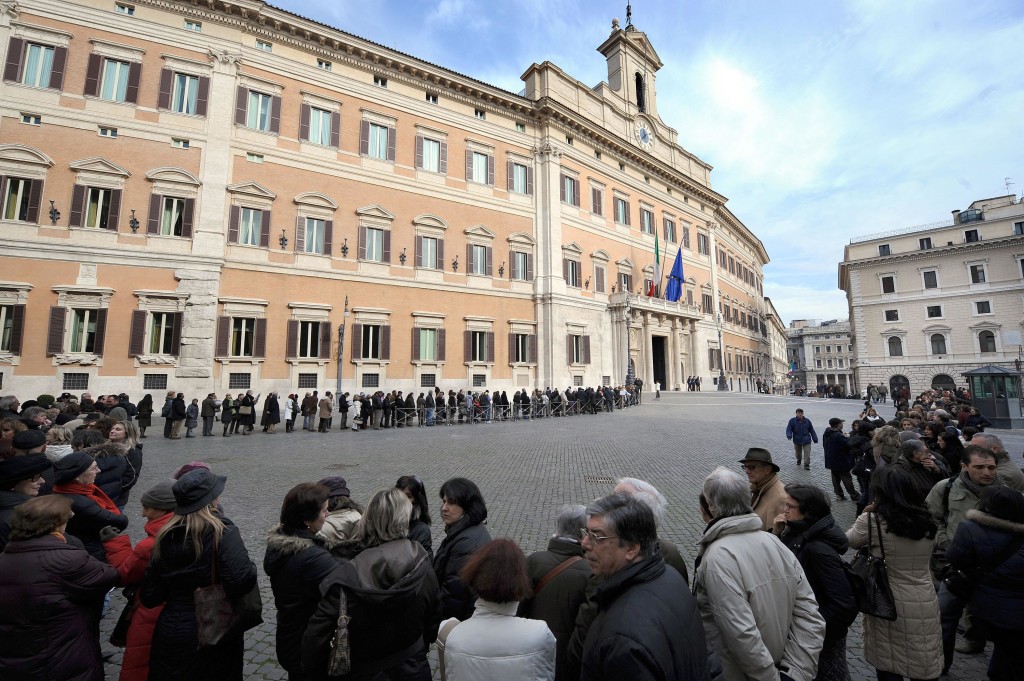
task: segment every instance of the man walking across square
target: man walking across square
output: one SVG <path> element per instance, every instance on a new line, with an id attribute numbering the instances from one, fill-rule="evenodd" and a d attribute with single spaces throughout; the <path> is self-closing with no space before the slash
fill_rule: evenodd
<path id="1" fill-rule="evenodd" d="M 786 437 L 793 442 L 798 466 L 802 463 L 805 470 L 810 470 L 811 444 L 818 442 L 818 437 L 810 420 L 805 418 L 803 409 L 797 408 L 794 417 L 789 420 L 786 430 Z"/>

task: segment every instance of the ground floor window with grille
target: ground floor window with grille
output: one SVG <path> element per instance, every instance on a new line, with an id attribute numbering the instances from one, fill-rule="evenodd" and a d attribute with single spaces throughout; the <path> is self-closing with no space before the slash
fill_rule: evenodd
<path id="1" fill-rule="evenodd" d="M 436 383 L 436 374 L 430 373 L 428 374 L 421 374 L 420 381 L 420 387 L 427 388 L 431 388 L 435 387 Z"/>
<path id="2" fill-rule="evenodd" d="M 229 381 L 228 388 L 232 390 L 248 390 L 251 386 L 251 373 L 233 373 L 235 372 L 229 374 Z"/>
<path id="3" fill-rule="evenodd" d="M 317 373 L 300 373 L 298 376 L 298 383 L 297 387 L 300 389 L 316 389 L 318 384 L 318 379 L 319 377 Z"/>
<path id="4" fill-rule="evenodd" d="M 62 380 L 62 389 L 67 391 L 78 390 L 87 390 L 89 386 L 89 373 L 64 373 Z"/>
<path id="5" fill-rule="evenodd" d="M 575 387 L 579 387 L 583 386 L 583 376 L 578 375 L 574 375 L 576 376 L 573 376 L 573 384 Z"/>
<path id="6" fill-rule="evenodd" d="M 607 386 L 611 386 L 611 376 L 607 375 L 606 375 L 602 377 L 602 385 Z"/>
<path id="7" fill-rule="evenodd" d="M 166 390 L 168 385 L 168 378 L 167 374 L 143 374 L 143 390 Z"/>
<path id="8" fill-rule="evenodd" d="M 379 387 L 379 373 L 367 373 L 362 375 L 361 387 L 366 388 L 375 388 Z"/>
<path id="9" fill-rule="evenodd" d="M 472 374 L 472 383 L 473 387 L 484 387 L 486 384 L 486 374 Z"/>

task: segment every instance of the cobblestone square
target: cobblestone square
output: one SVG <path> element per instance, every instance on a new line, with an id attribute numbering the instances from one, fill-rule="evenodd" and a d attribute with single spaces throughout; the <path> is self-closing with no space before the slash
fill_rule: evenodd
<path id="1" fill-rule="evenodd" d="M 717 465 L 735 466 L 749 446 L 764 446 L 771 451 L 785 481 L 811 480 L 830 493 L 831 487 L 819 444 L 813 446 L 812 471 L 798 470 L 784 428 L 796 407 L 803 407 L 820 435 L 834 415 L 851 424 L 863 406 L 858 400 L 828 400 L 735 393 L 663 393 L 659 401 L 649 392 L 642 405 L 617 412 L 529 421 L 356 432 L 334 430 L 328 434 L 303 432 L 264 434 L 258 428 L 249 436 L 164 440 L 156 422 L 146 443 L 143 475 L 127 508 L 133 542 L 141 538 L 143 523 L 138 500 L 145 489 L 190 460 L 202 459 L 229 479 L 221 502 L 228 516 L 239 526 L 253 560 L 260 569 L 265 623 L 247 635 L 246 678 L 279 680 L 285 676 L 277 664 L 274 649 L 274 604 L 267 577 L 261 573 L 265 533 L 276 521 L 283 495 L 294 484 L 336 474 L 347 478 L 354 500 L 364 503 L 375 490 L 393 485 L 398 476 L 415 473 L 423 479 L 430 496 L 435 548 L 442 539 L 437 490 L 448 477 L 465 476 L 480 486 L 489 509 L 488 526 L 493 536 L 510 536 L 528 553 L 545 547 L 559 506 L 568 503 L 584 503 L 609 492 L 615 478 L 631 475 L 654 483 L 669 501 L 668 517 L 662 533 L 677 544 L 691 567 L 703 527 L 696 501 L 704 477 Z M 988 655 L 958 656 L 948 679 L 973 680 L 984 678 Z M 858 621 L 849 637 L 849 660 L 854 681 L 875 679 L 874 671 L 862 659 Z M 1001 435 L 1016 464 L 1021 466 L 1022 431 L 991 431 Z M 844 529 L 854 522 L 854 503 L 848 501 L 835 503 L 834 514 Z M 121 597 L 118 592 L 103 623 L 104 641 L 120 610 Z M 108 679 L 117 679 L 119 654 L 108 667 Z M 891 418 L 894 410 L 890 404 L 878 406 L 883 417 Z"/>

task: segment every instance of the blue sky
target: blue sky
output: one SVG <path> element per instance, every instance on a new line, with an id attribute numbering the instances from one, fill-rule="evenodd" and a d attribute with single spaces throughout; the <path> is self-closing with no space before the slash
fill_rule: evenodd
<path id="1" fill-rule="evenodd" d="M 845 294 L 837 288 L 837 267 L 845 244 L 854 236 L 947 219 L 953 209 L 965 209 L 973 200 L 1006 194 L 1004 177 L 1016 183 L 1009 190 L 1020 195 L 1024 180 L 1024 3 L 1014 0 L 662 0 L 633 2 L 633 24 L 649 36 L 664 63 L 657 80 L 659 111 L 665 123 L 678 130 L 680 144 L 714 166 L 712 185 L 729 198 L 728 207 L 764 241 L 772 262 L 765 268 L 765 289 L 784 319 L 847 317 Z M 532 62 L 551 61 L 591 86 L 606 78 L 606 62 L 595 49 L 608 35 L 613 16 L 625 23 L 625 2 L 569 0 L 378 0 L 370 6 L 348 0 L 276 0 L 273 4 L 514 92 L 523 88 L 519 77 Z"/>

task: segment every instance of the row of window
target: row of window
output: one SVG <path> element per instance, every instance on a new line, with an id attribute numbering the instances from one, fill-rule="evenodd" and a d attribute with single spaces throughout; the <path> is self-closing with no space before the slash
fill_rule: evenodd
<path id="1" fill-rule="evenodd" d="M 963 262 L 968 272 L 969 284 L 976 285 L 986 284 L 990 281 L 987 269 L 987 262 Z M 939 269 L 935 268 L 921 270 L 921 281 L 923 290 L 935 290 L 940 289 Z M 879 275 L 880 289 L 883 294 L 897 294 L 897 278 L 895 274 L 888 273 Z M 1018 258 L 1018 264 L 1020 268 L 1020 276 L 1024 278 L 1024 259 Z"/>
<path id="2" fill-rule="evenodd" d="M 990 330 L 983 330 L 974 335 L 976 343 L 974 351 L 983 354 L 994 354 L 998 352 L 997 339 L 996 334 Z M 950 346 L 948 333 L 933 333 L 929 335 L 927 349 L 930 355 L 937 356 L 950 354 L 949 350 Z M 904 357 L 904 339 L 900 336 L 889 336 L 886 340 L 886 350 L 888 358 Z"/>
<path id="3" fill-rule="evenodd" d="M 978 229 L 965 229 L 963 232 L 963 243 L 975 243 L 980 242 L 982 238 Z M 918 239 L 919 243 L 919 250 L 930 250 L 934 247 L 931 237 L 922 237 Z M 888 256 L 893 254 L 890 244 L 878 244 L 878 256 Z M 1013 224 L 1011 235 L 1024 235 L 1024 221 L 1018 221 Z M 962 222 L 965 213 L 960 213 Z M 951 241 L 947 245 L 953 245 Z"/>
<path id="4" fill-rule="evenodd" d="M 708 348 L 709 369 L 713 371 L 722 370 L 733 372 L 734 366 L 737 373 L 761 374 L 761 358 L 756 356 L 744 355 L 739 353 L 727 352 L 724 355 L 724 367 L 723 364 L 723 356 L 721 350 L 716 348 Z"/>
<path id="5" fill-rule="evenodd" d="M 973 301 L 974 315 L 989 315 L 993 314 L 992 302 L 988 300 Z M 940 304 L 925 306 L 925 316 L 929 319 L 939 319 L 944 318 L 944 306 Z M 884 322 L 897 322 L 901 320 L 899 309 L 886 309 L 884 312 Z"/>
<path id="6" fill-rule="evenodd" d="M 838 368 L 844 368 L 845 359 L 841 357 L 835 358 L 835 366 Z M 826 368 L 833 368 L 833 358 L 826 358 L 825 363 Z M 816 368 L 823 368 L 823 359 L 816 359 L 815 364 Z"/>
<path id="7" fill-rule="evenodd" d="M 822 346 L 818 345 L 813 346 L 814 354 L 821 354 L 822 350 Z M 833 350 L 833 346 L 827 345 L 823 347 L 826 354 L 831 354 Z M 841 345 L 836 345 L 835 348 L 836 353 L 840 353 L 844 351 L 843 350 Z M 853 353 L 853 345 L 848 345 L 848 351 Z"/>

